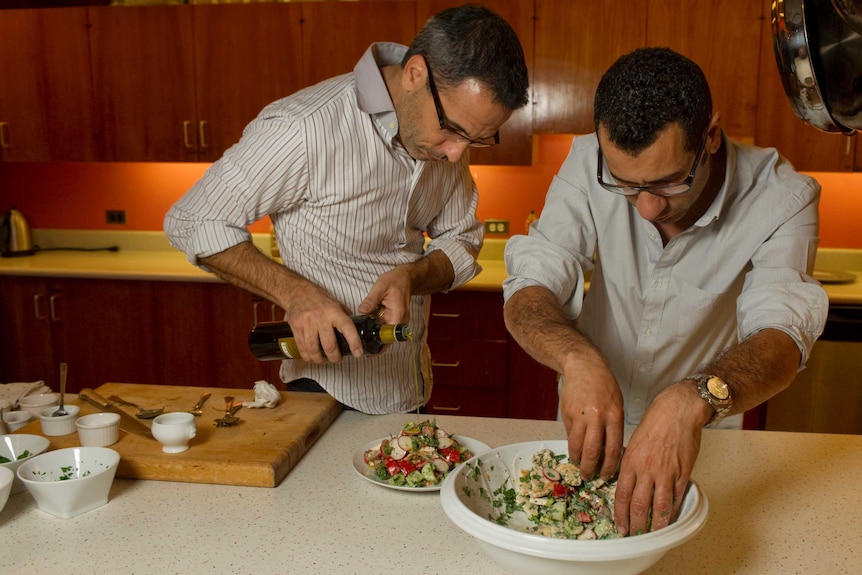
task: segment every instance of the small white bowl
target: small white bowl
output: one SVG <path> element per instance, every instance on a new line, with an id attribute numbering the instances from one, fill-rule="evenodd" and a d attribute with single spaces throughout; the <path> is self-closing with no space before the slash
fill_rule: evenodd
<path id="1" fill-rule="evenodd" d="M 107 503 L 110 490 L 120 459 L 119 453 L 111 449 L 102 447 L 72 447 L 44 453 L 23 462 L 18 469 L 17 476 L 25 485 L 36 501 L 40 511 L 63 518 L 71 518 L 97 508 Z"/>
<path id="2" fill-rule="evenodd" d="M 59 394 L 55 393 L 42 393 L 21 397 L 18 401 L 18 405 L 23 409 L 31 413 L 34 417 L 38 417 L 43 410 L 50 406 L 59 405 Z"/>
<path id="3" fill-rule="evenodd" d="M 18 468 L 24 461 L 46 451 L 50 445 L 50 441 L 41 435 L 29 434 L 11 434 L 0 436 L 0 456 L 10 460 L 4 463 L 0 463 L 0 467 L 8 469 L 15 475 Z M 15 476 L 12 488 L 13 495 L 27 490 L 24 484 Z"/>
<path id="4" fill-rule="evenodd" d="M 1 513 L 11 493 L 15 478 L 14 472 L 4 467 L 0 467 L 0 511 Z"/>
<path id="5" fill-rule="evenodd" d="M 3 418 L 9 433 L 11 433 L 23 427 L 33 420 L 33 415 L 29 412 L 25 410 L 15 411 L 5 412 Z"/>
<path id="6" fill-rule="evenodd" d="M 678 519 L 668 527 L 648 533 L 621 538 L 601 540 L 578 540 L 558 539 L 527 532 L 530 523 L 523 512 L 516 511 L 507 518 L 501 516 L 506 508 L 496 490 L 502 487 L 517 489 L 521 469 L 530 469 L 533 455 L 545 447 L 556 453 L 567 453 L 567 443 L 564 439 L 521 443 L 498 447 L 472 458 L 455 469 L 444 481 L 441 491 L 441 503 L 444 511 L 453 523 L 472 536 L 486 553 L 512 573 L 560 575 L 634 575 L 644 571 L 654 564 L 670 549 L 681 545 L 696 535 L 705 524 L 708 514 L 708 501 L 696 482 L 691 482 L 684 498 Z"/>
<path id="7" fill-rule="evenodd" d="M 67 411 L 67 415 L 56 417 L 53 414 L 57 411 L 57 407 L 53 406 L 44 409 L 40 412 L 39 417 L 43 434 L 49 436 L 61 436 L 70 434 L 76 432 L 76 427 L 75 423 L 78 417 L 80 411 L 80 407 L 73 405 L 67 405 L 63 407 Z"/>
<path id="8" fill-rule="evenodd" d="M 116 443 L 119 439 L 119 427 L 120 415 L 116 413 L 103 412 L 83 416 L 77 419 L 75 423 L 77 428 L 79 438 L 82 446 L 93 447 L 105 447 Z"/>
<path id="9" fill-rule="evenodd" d="M 189 447 L 189 441 L 196 436 L 196 421 L 193 414 L 186 412 L 170 412 L 156 417 L 153 421 L 151 429 L 154 438 L 162 444 L 162 451 L 166 453 L 180 453 L 186 451 Z"/>

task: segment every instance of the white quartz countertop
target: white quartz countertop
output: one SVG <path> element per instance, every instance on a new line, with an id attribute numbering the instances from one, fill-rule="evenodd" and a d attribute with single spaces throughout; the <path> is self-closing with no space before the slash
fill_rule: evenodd
<path id="1" fill-rule="evenodd" d="M 0 516 L 3 575 L 71 573 L 112 574 L 305 574 L 380 573 L 500 575 L 500 568 L 481 551 L 476 542 L 453 524 L 443 512 L 437 493 L 411 493 L 387 489 L 360 478 L 352 466 L 352 455 L 366 443 L 399 430 L 411 415 L 371 416 L 344 411 L 281 484 L 274 489 L 115 479 L 107 505 L 68 521 L 41 513 L 28 492 L 12 496 Z M 805 573 L 856 575 L 862 571 L 862 532 L 858 525 L 862 504 L 858 491 L 862 468 L 862 436 L 755 431 L 703 430 L 702 451 L 692 475 L 707 495 L 710 510 L 707 524 L 695 538 L 669 553 L 646 574 L 759 575 Z M 437 416 L 438 423 L 449 431 L 473 437 L 493 446 L 538 439 L 563 439 L 564 431 L 559 422 L 447 416 Z"/>

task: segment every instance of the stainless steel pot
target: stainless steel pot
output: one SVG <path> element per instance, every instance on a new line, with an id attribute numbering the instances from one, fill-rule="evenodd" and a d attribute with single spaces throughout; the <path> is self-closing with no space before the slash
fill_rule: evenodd
<path id="1" fill-rule="evenodd" d="M 35 250 L 29 225 L 26 219 L 21 212 L 13 208 L 3 215 L 2 228 L 0 232 L 2 235 L 2 257 L 11 257 L 32 255 Z"/>
<path id="2" fill-rule="evenodd" d="M 842 19 L 830 0 L 774 0 L 772 7 L 772 24 L 775 55 L 784 88 L 796 115 L 802 120 L 823 131 L 850 134 L 862 127 L 862 37 Z"/>

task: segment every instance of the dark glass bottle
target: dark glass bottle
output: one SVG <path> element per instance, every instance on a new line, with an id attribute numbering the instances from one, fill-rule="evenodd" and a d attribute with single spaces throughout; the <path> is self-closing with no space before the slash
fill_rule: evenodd
<path id="1" fill-rule="evenodd" d="M 249 347 L 256 358 L 262 361 L 270 360 L 299 359 L 300 355 L 295 342 L 290 325 L 286 321 L 266 322 L 255 325 L 249 335 Z M 408 324 L 380 324 L 370 315 L 360 315 L 352 317 L 366 354 L 375 354 L 380 352 L 384 345 L 399 342 L 404 342 L 412 339 L 412 333 Z M 336 330 L 335 334 L 339 349 L 343 356 L 351 355 L 350 348 L 344 336 Z"/>

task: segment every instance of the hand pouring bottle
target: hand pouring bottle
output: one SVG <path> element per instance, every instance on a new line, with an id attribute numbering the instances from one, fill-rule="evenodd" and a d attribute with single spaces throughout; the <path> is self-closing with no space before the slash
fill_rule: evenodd
<path id="1" fill-rule="evenodd" d="M 291 328 L 287 322 L 279 322 L 266 322 L 255 325 L 249 335 L 249 347 L 256 358 L 262 361 L 270 360 L 297 359 L 301 358 Z M 356 327 L 366 354 L 378 354 L 386 344 L 409 341 L 412 337 L 412 333 L 408 324 L 379 324 L 372 315 L 358 315 L 351 318 Z M 341 355 L 348 356 L 352 354 L 345 337 L 336 330 L 335 335 Z"/>

